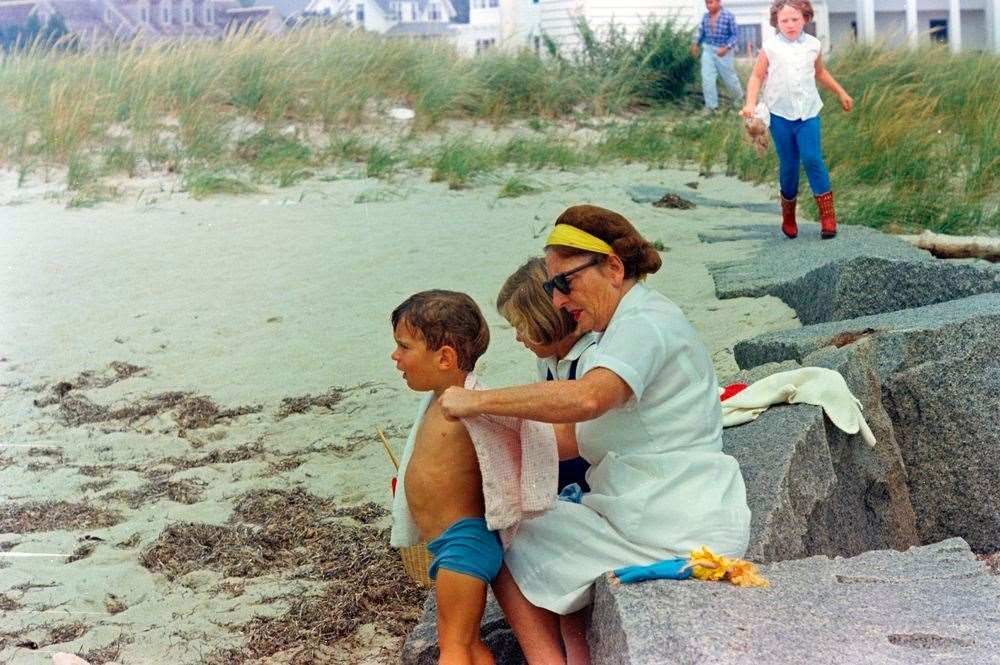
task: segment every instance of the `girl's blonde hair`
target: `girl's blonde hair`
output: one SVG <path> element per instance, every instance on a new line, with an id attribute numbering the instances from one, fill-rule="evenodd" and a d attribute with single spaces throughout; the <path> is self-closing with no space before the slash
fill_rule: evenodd
<path id="1" fill-rule="evenodd" d="M 785 7 L 790 7 L 799 11 L 803 16 L 806 24 L 810 23 L 813 19 L 814 13 L 810 0 L 773 0 L 770 7 L 770 26 L 778 28 L 777 19 L 777 15 L 779 11 Z"/>
<path id="2" fill-rule="evenodd" d="M 532 343 L 543 345 L 555 343 L 572 333 L 575 328 L 575 323 L 569 313 L 562 309 L 556 309 L 542 287 L 547 278 L 544 260 L 537 258 L 532 258 L 510 275 L 503 285 L 497 297 L 496 305 L 499 312 L 522 336 Z"/>

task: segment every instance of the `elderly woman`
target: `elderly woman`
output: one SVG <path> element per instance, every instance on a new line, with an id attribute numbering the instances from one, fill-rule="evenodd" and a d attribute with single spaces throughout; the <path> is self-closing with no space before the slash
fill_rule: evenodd
<path id="1" fill-rule="evenodd" d="M 567 311 L 581 328 L 603 333 L 593 350 L 580 365 L 576 382 L 556 381 L 489 391 L 446 390 L 439 402 L 450 418 L 490 414 L 521 417 L 552 423 L 574 423 L 579 453 L 592 465 L 587 475 L 591 488 L 580 503 L 558 502 L 554 509 L 523 524 L 505 555 L 505 566 L 495 584 L 495 593 L 530 663 L 554 663 L 588 659 L 579 645 L 562 644 L 559 616 L 573 614 L 590 604 L 593 582 L 604 573 L 622 566 L 650 564 L 666 558 L 684 557 L 703 545 L 729 557 L 742 557 L 748 544 L 750 514 L 737 461 L 721 452 L 721 412 L 713 364 L 698 337 L 678 307 L 640 282 L 662 264 L 658 253 L 623 216 L 596 206 L 575 206 L 561 214 L 544 250 L 553 304 Z"/>
<path id="2" fill-rule="evenodd" d="M 516 270 L 505 282 L 498 295 L 496 305 L 499 312 L 514 328 L 517 340 L 536 356 L 539 378 L 544 381 L 576 379 L 585 356 L 592 353 L 599 335 L 578 325 L 566 310 L 555 308 L 544 287 L 547 277 L 545 262 L 539 258 L 532 258 Z M 562 491 L 568 485 L 577 484 L 583 492 L 590 491 L 585 475 L 590 464 L 578 454 L 572 430 L 562 429 L 560 435 L 568 433 L 571 449 L 564 454 L 559 464 L 558 490 Z M 566 439 L 560 436 L 560 442 Z"/>

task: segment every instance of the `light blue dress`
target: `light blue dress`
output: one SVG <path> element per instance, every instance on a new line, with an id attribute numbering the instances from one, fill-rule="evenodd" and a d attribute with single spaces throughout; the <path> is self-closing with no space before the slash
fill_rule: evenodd
<path id="1" fill-rule="evenodd" d="M 728 557 L 742 557 L 748 546 L 750 515 L 738 462 L 722 452 L 722 421 L 716 376 L 709 355 L 679 308 L 672 301 L 639 283 L 625 294 L 599 342 L 585 355 L 578 377 L 599 366 L 615 372 L 634 392 L 628 403 L 576 428 L 581 455 L 592 464 L 587 476 L 591 489 L 579 504 L 561 501 L 548 513 L 523 522 L 505 555 L 505 562 L 522 592 L 532 604 L 564 615 L 590 604 L 592 583 L 605 572 L 627 565 L 646 565 L 665 558 L 684 557 L 703 545 Z"/>

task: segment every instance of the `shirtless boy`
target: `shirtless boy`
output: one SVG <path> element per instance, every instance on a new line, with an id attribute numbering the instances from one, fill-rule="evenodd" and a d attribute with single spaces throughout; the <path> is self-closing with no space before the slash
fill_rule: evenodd
<path id="1" fill-rule="evenodd" d="M 480 638 L 480 625 L 485 605 L 487 585 L 496 577 L 502 562 L 502 547 L 497 534 L 486 527 L 480 470 L 472 442 L 462 422 L 444 418 L 437 399 L 448 386 L 464 386 L 466 377 L 489 344 L 488 326 L 475 302 L 463 293 L 435 290 L 414 294 L 392 312 L 391 318 L 396 346 L 391 357 L 411 390 L 431 393 L 409 436 L 416 437 L 402 479 L 406 502 L 421 539 L 427 543 L 433 558 L 429 573 L 436 581 L 440 664 L 471 663 L 478 665 L 494 664 L 493 656 Z"/>

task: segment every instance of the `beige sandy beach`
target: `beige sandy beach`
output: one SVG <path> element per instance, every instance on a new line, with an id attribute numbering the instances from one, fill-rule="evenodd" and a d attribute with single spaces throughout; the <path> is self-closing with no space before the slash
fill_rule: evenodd
<path id="1" fill-rule="evenodd" d="M 634 184 L 662 185 L 683 193 L 694 180 L 701 196 L 730 201 L 768 202 L 769 192 L 726 177 L 701 178 L 691 172 L 618 166 L 588 173 L 542 172 L 533 175 L 548 191 L 515 199 L 496 199 L 499 183 L 487 181 L 458 193 L 415 173 L 388 184 L 368 179 L 313 179 L 291 188 L 195 202 L 168 180 L 135 181 L 122 201 L 74 211 L 45 194 L 56 186 L 37 182 L 19 190 L 15 173 L 0 173 L 0 494 L 8 524 L 0 537 L 0 663 L 31 665 L 51 662 L 51 651 L 68 651 L 126 663 L 202 663 L 220 649 L 240 646 L 247 637 L 238 629 L 255 615 L 280 615 L 303 593 L 321 593 L 332 578 L 330 563 L 303 544 L 303 557 L 292 569 L 264 563 L 240 577 L 215 564 L 170 578 L 140 565 L 140 557 L 171 523 L 225 525 L 244 494 L 261 490 L 304 491 L 343 507 L 389 503 L 390 465 L 375 433 L 381 426 L 399 450 L 417 403 L 393 367 L 388 312 L 411 292 L 436 287 L 467 291 L 480 303 L 491 325 L 492 343 L 478 370 L 489 384 L 499 386 L 533 380 L 534 362 L 492 306 L 498 286 L 523 259 L 538 253 L 552 221 L 566 206 L 587 201 L 621 211 L 648 237 L 666 244 L 665 267 L 647 282 L 679 303 L 705 340 L 722 378 L 734 370 L 733 343 L 766 331 L 798 326 L 793 312 L 775 298 L 718 301 L 705 263 L 745 255 L 752 242 L 700 244 L 696 233 L 716 227 L 778 221 L 740 209 L 665 210 L 631 202 L 624 188 Z M 402 638 L 374 620 L 331 641 L 324 663 L 394 662 Z M 42 506 L 35 517 L 21 509 L 30 502 L 67 502 L 119 512 L 114 524 L 24 533 L 24 521 L 56 517 L 57 508 Z M 386 515 L 367 519 L 338 515 L 346 527 L 387 526 Z M 326 403 L 307 407 L 282 400 L 326 394 Z M 294 648 L 268 662 L 293 662 Z M 231 416 L 212 412 L 211 405 L 239 411 Z"/>

